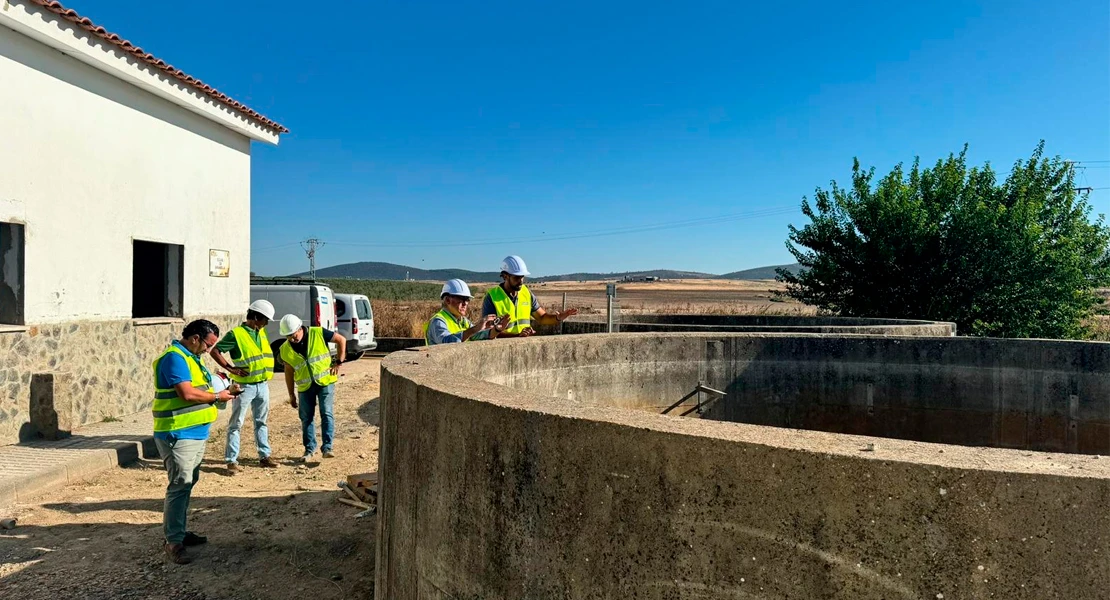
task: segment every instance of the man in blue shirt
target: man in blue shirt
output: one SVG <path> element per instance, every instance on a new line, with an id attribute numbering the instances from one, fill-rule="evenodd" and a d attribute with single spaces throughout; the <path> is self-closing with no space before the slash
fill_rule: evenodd
<path id="1" fill-rule="evenodd" d="M 185 553 L 185 547 L 206 543 L 207 538 L 186 530 L 186 521 L 191 492 L 197 481 L 215 411 L 214 402 L 232 400 L 236 390 L 210 391 L 211 375 L 198 358 L 209 350 L 218 341 L 219 329 L 215 324 L 203 319 L 191 322 L 185 327 L 180 341 L 174 341 L 170 348 L 156 361 L 155 372 L 154 438 L 168 475 L 164 512 L 165 551 L 170 560 L 181 565 L 192 561 Z"/>
<path id="2" fill-rule="evenodd" d="M 434 315 L 426 325 L 425 340 L 427 345 L 433 345 L 495 338 L 508 322 L 508 318 L 500 319 L 495 315 L 487 315 L 477 324 L 473 324 L 465 317 L 472 295 L 467 284 L 458 278 L 445 282 L 441 292 L 442 309 Z"/>

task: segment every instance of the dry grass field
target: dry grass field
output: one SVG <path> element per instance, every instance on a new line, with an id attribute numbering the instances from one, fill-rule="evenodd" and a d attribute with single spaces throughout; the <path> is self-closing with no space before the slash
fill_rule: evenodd
<path id="1" fill-rule="evenodd" d="M 728 314 L 813 315 L 817 308 L 774 296 L 775 292 L 783 290 L 783 285 L 773 280 L 745 281 L 710 280 L 667 280 L 658 282 L 618 283 L 617 294 L 620 309 L 626 313 L 698 314 Z M 421 337 L 423 324 L 439 309 L 439 303 L 433 300 L 407 301 L 374 300 L 375 334 L 380 337 Z M 550 310 L 562 309 L 564 293 L 567 307 L 577 308 L 584 314 L 604 313 L 606 306 L 606 281 L 574 282 L 530 283 L 529 287 L 538 298 L 542 306 Z M 468 316 L 474 321 L 479 315 L 485 291 L 489 286 L 474 285 L 470 287 L 476 295 L 471 304 Z"/>

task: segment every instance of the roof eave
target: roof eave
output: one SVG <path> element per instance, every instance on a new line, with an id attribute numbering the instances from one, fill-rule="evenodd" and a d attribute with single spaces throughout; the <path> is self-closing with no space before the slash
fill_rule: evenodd
<path id="1" fill-rule="evenodd" d="M 197 87 L 159 70 L 146 62 L 128 54 L 107 40 L 92 34 L 34 1 L 7 0 L 0 8 L 0 25 L 5 26 L 118 79 L 135 86 L 256 141 L 277 145 L 280 134 L 289 131 L 273 121 L 263 122 L 217 100 Z"/>

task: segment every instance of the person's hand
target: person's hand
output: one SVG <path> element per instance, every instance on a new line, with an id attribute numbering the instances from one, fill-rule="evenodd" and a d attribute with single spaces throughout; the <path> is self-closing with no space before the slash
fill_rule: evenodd
<path id="1" fill-rule="evenodd" d="M 298 404 L 297 399 L 295 396 L 290 396 L 289 401 L 292 408 L 298 408 Z"/>
<path id="2" fill-rule="evenodd" d="M 232 396 L 237 396 L 243 393 L 243 388 L 237 383 L 233 383 L 227 389 Z"/>
<path id="3" fill-rule="evenodd" d="M 230 401 L 233 397 L 232 393 L 226 389 L 217 393 L 213 401 L 215 402 L 220 401 Z"/>
<path id="4" fill-rule="evenodd" d="M 494 324 L 494 329 L 499 332 L 503 332 L 507 327 L 510 321 L 510 315 L 505 315 L 500 317 L 496 317 Z"/>
<path id="5" fill-rule="evenodd" d="M 560 322 L 571 316 L 578 314 L 578 308 L 570 308 L 563 311 L 556 313 L 556 319 Z"/>
<path id="6" fill-rule="evenodd" d="M 522 337 L 529 337 L 535 334 L 535 330 L 530 327 L 526 328 L 520 332 L 519 336 Z"/>
<path id="7" fill-rule="evenodd" d="M 497 323 L 499 319 L 496 315 L 487 315 L 479 324 L 479 331 L 485 331 L 495 329 Z"/>
<path id="8" fill-rule="evenodd" d="M 249 371 L 245 368 L 239 367 L 232 367 L 227 370 L 230 374 L 240 377 L 245 377 L 249 375 Z"/>
<path id="9" fill-rule="evenodd" d="M 333 376 L 338 376 L 339 368 L 343 361 L 334 361 L 331 366 L 330 371 Z"/>

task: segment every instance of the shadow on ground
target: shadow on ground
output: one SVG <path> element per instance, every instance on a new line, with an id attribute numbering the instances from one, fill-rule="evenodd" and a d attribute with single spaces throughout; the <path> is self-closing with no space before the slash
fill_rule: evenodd
<path id="1" fill-rule="evenodd" d="M 361 421 L 367 424 L 375 427 L 379 426 L 380 416 L 380 397 L 375 397 L 362 405 L 358 408 L 357 413 Z"/>
<path id="2" fill-rule="evenodd" d="M 189 529 L 208 536 L 209 543 L 194 550 L 194 563 L 176 566 L 163 561 L 161 524 L 155 522 L 161 512 L 161 499 L 142 499 L 84 503 L 68 502 L 43 505 L 47 509 L 79 515 L 91 522 L 41 526 L 30 523 L 0 533 L 0 585 L 4 597 L 25 600 L 55 600 L 65 598 L 117 599 L 166 598 L 199 600 L 220 598 L 267 599 L 373 599 L 375 517 L 355 519 L 356 509 L 338 503 L 332 492 L 304 492 L 260 497 L 195 497 L 189 519 Z"/>

